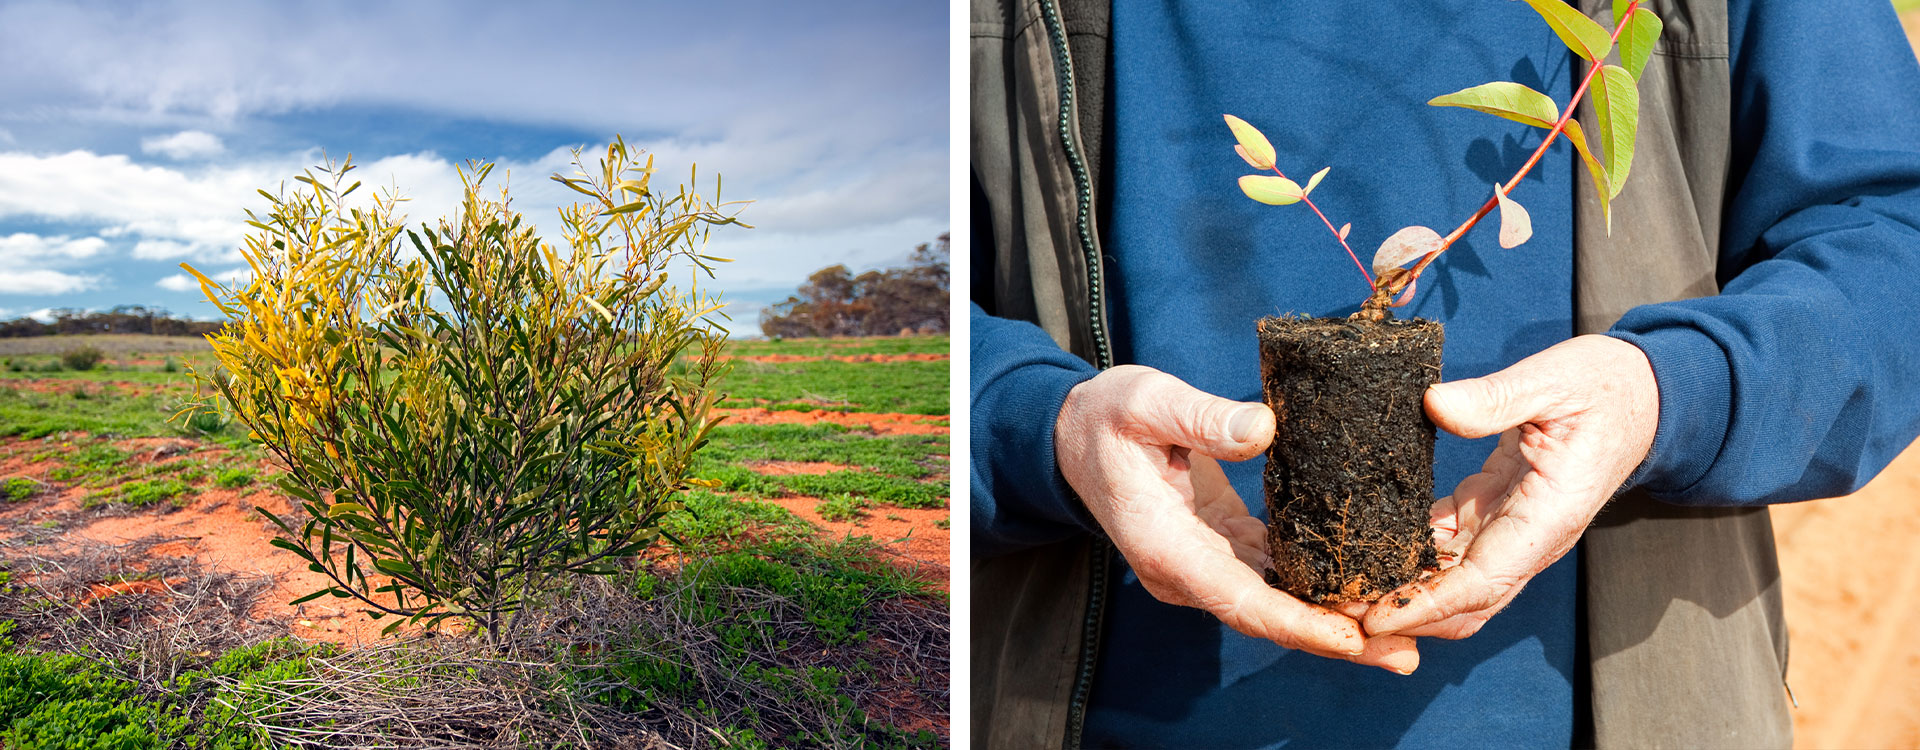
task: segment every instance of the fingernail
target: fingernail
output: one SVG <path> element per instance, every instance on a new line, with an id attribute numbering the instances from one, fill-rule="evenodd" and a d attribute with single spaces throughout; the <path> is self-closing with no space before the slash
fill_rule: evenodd
<path id="1" fill-rule="evenodd" d="M 1261 423 L 1266 407 L 1260 406 L 1249 406 L 1236 412 L 1229 423 L 1229 434 L 1234 441 L 1244 443 L 1253 441 L 1258 427 Z"/>

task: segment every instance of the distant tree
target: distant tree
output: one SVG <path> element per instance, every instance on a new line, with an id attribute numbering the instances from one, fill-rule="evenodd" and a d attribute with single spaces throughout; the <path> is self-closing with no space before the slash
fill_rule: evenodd
<path id="1" fill-rule="evenodd" d="M 950 270 L 950 235 L 943 233 L 935 243 L 921 244 L 911 253 L 907 267 L 870 271 L 854 276 L 846 266 L 838 264 L 814 272 L 793 296 L 762 311 L 761 324 L 763 334 L 772 337 L 803 337 L 892 335 L 903 331 L 946 332 L 949 328 Z"/>
<path id="2" fill-rule="evenodd" d="M 62 308 L 49 311 L 52 322 L 43 322 L 27 317 L 0 322 L 0 338 L 9 338 L 99 333 L 124 333 L 181 336 L 202 336 L 219 330 L 223 324 L 216 322 L 197 321 L 172 317 L 166 310 L 138 305 L 122 305 L 103 312 L 90 312 L 75 308 Z"/>

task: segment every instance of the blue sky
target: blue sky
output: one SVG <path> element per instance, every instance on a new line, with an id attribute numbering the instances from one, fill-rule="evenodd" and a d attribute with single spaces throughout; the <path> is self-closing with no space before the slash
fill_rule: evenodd
<path id="1" fill-rule="evenodd" d="M 352 155 L 368 187 L 398 186 L 414 224 L 450 213 L 458 193 L 455 165 L 482 158 L 510 171 L 516 208 L 557 237 L 554 209 L 574 195 L 546 178 L 569 167 L 572 147 L 598 151 L 615 132 L 656 155 L 657 179 L 683 180 L 696 161 L 706 189 L 714 172 L 724 175 L 726 199 L 752 199 L 741 215 L 755 230 L 717 229 L 708 249 L 737 261 L 717 269 L 736 332 L 757 333 L 758 306 L 785 298 L 812 271 L 838 262 L 859 269 L 901 264 L 913 247 L 948 230 L 948 14 L 945 3 L 896 2 L 186 3 L 0 3 L 0 320 L 57 308 L 145 304 L 200 318 L 215 313 L 177 268 L 184 261 L 215 275 L 236 268 L 246 209 L 264 208 L 256 188 L 274 189 L 322 157 Z"/>

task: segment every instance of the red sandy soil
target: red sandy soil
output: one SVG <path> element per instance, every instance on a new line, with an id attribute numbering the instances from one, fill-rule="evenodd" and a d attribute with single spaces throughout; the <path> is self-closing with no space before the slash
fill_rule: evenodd
<path id="1" fill-rule="evenodd" d="M 386 622 L 372 620 L 349 600 L 326 597 L 296 606 L 285 603 L 330 584 L 328 577 L 308 570 L 304 561 L 287 551 L 270 545 L 278 530 L 253 509 L 258 505 L 286 519 L 295 509 L 289 498 L 263 488 L 225 489 L 206 483 L 197 488 L 183 508 L 169 506 L 89 512 L 81 508 L 89 489 L 72 486 L 40 495 L 22 503 L 0 503 L 0 538 L 12 536 L 11 530 L 54 517 L 81 518 L 63 529 L 54 549 L 66 538 L 118 545 L 156 535 L 167 541 L 152 548 L 150 554 L 190 557 L 213 569 L 273 576 L 278 587 L 258 602 L 252 616 L 259 620 L 280 619 L 290 622 L 290 634 L 303 639 L 348 644 L 373 643 Z M 797 497 L 771 501 L 799 514 L 831 536 L 866 535 L 881 543 L 898 564 L 947 589 L 948 567 L 948 532 L 933 525 L 949 516 L 946 509 L 918 510 L 881 507 L 870 509 L 871 516 L 853 523 L 827 522 L 812 511 L 818 499 Z M 15 439 L 0 440 L 0 482 L 16 476 L 46 480 L 47 473 L 61 465 L 60 455 L 85 441 L 83 435 L 63 443 Z M 136 462 L 166 463 L 189 459 L 218 459 L 227 449 L 179 438 L 138 438 L 113 441 Z M 770 461 L 753 465 L 754 470 L 769 474 L 819 474 L 851 468 L 830 463 Z M 148 581 L 123 584 L 97 583 L 88 598 L 107 596 L 125 586 L 161 586 L 164 582 Z M 915 415 L 837 415 L 838 416 L 922 418 Z M 30 459 L 45 451 L 54 454 L 38 462 Z"/>
<path id="2" fill-rule="evenodd" d="M 821 499 L 804 496 L 788 496 L 765 501 L 783 507 L 818 527 L 828 537 L 867 536 L 882 544 L 887 552 L 899 556 L 897 563 L 921 580 L 936 584 L 941 591 L 950 591 L 950 569 L 948 563 L 950 530 L 938 528 L 934 523 L 949 517 L 949 509 L 906 509 L 881 506 L 866 509 L 868 516 L 848 522 L 825 520 L 816 511 Z"/>
<path id="3" fill-rule="evenodd" d="M 737 424 L 814 424 L 824 422 L 871 430 L 878 434 L 946 434 L 949 429 L 949 417 L 945 415 L 839 412 L 820 410 L 801 411 L 775 410 L 757 408 L 715 409 L 717 414 L 726 416 L 730 422 Z"/>
<path id="4" fill-rule="evenodd" d="M 1920 511 L 1920 444 L 1916 444 L 1858 493 L 1842 498 L 1774 507 L 1772 513 L 1780 556 L 1791 652 L 1788 683 L 1800 707 L 1794 711 L 1796 749 L 1920 748 L 1920 640 L 1911 636 L 1913 623 L 1920 618 Z"/>
<path id="5" fill-rule="evenodd" d="M 829 462 L 808 462 L 773 460 L 750 462 L 747 467 L 760 474 L 771 476 L 804 475 L 822 475 L 838 471 L 854 470 L 856 468 Z"/>
<path id="6" fill-rule="evenodd" d="M 68 394 L 81 389 L 97 394 L 109 385 L 121 394 L 139 396 L 169 390 L 185 392 L 192 389 L 184 380 L 178 384 L 159 384 L 112 380 L 93 381 L 56 378 L 9 378 L 0 380 L 0 388 L 9 388 L 43 394 Z"/>
<path id="7" fill-rule="evenodd" d="M 903 354 L 873 354 L 820 356 L 779 354 L 743 356 L 732 358 L 737 360 L 764 363 L 784 363 L 821 361 L 830 359 L 844 362 L 867 363 L 884 363 L 918 361 L 945 361 L 951 359 L 947 353 L 905 353 Z"/>

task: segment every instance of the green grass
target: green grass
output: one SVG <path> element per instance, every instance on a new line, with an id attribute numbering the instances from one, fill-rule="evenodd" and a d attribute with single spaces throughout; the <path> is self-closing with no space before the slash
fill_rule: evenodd
<path id="1" fill-rule="evenodd" d="M 832 424 L 813 424 L 735 425 L 723 423 L 713 431 L 710 444 L 699 453 L 701 466 L 732 465 L 753 461 L 772 460 L 834 463 L 901 477 L 917 479 L 927 476 L 949 453 L 949 436 L 937 434 L 921 435 L 876 436 L 844 426 Z"/>
<path id="2" fill-rule="evenodd" d="M 74 388 L 88 394 L 86 398 L 74 398 L 71 391 L 44 393 L 8 386 L 6 380 L 0 380 L 0 437 L 15 436 L 34 438 L 65 432 L 84 432 L 98 436 L 136 437 L 196 434 L 232 447 L 248 445 L 243 428 L 225 422 L 211 432 L 193 433 L 184 426 L 170 423 L 170 418 L 180 411 L 191 391 L 130 395 L 111 387 L 76 382 Z"/>
<path id="3" fill-rule="evenodd" d="M 790 355 L 795 356 L 849 356 L 867 354 L 950 353 L 950 338 L 945 335 L 921 337 L 883 337 L 838 339 L 822 338 L 802 338 L 777 340 L 735 341 L 730 344 L 729 354 L 736 356 Z"/>
<path id="4" fill-rule="evenodd" d="M 13 477 L 7 479 L 0 487 L 0 499 L 9 502 L 19 502 L 30 498 L 40 490 L 41 484 L 31 479 L 23 477 Z"/>
<path id="5" fill-rule="evenodd" d="M 144 507 L 165 501 L 173 501 L 177 504 L 190 489 L 186 481 L 179 478 L 163 478 L 159 479 L 137 480 L 123 483 L 109 489 L 94 492 L 89 495 L 83 504 L 89 506 L 110 502 L 115 502 L 134 507 Z"/>
<path id="6" fill-rule="evenodd" d="M 725 491 L 770 498 L 790 494 L 826 498 L 849 494 L 866 503 L 913 508 L 937 508 L 946 506 L 946 484 L 920 481 L 940 465 L 948 450 L 947 435 L 871 436 L 837 425 L 723 425 L 716 429 L 713 442 L 699 453 L 695 467 L 696 476 L 717 481 Z M 781 476 L 763 475 L 744 464 L 768 459 L 835 463 L 853 468 L 817 475 L 798 474 Z"/>
<path id="7" fill-rule="evenodd" d="M 847 411 L 945 415 L 949 413 L 950 364 L 945 361 L 919 362 L 857 363 L 829 360 L 773 364 L 738 361 L 722 386 L 730 395 L 723 407 L 767 406 L 775 409 L 819 409 Z"/>
<path id="8" fill-rule="evenodd" d="M 247 486 L 256 481 L 256 469 L 246 466 L 231 466 L 217 469 L 215 475 L 215 484 L 222 488 L 234 489 Z"/>

